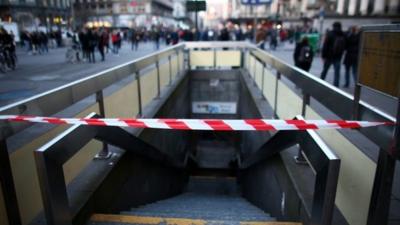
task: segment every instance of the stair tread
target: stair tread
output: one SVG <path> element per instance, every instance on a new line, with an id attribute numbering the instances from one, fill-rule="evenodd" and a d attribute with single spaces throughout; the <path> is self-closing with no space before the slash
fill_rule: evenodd
<path id="1" fill-rule="evenodd" d="M 153 224 L 166 225 L 178 224 L 187 225 L 206 225 L 204 224 L 211 225 L 247 225 L 301 225 L 301 223 L 295 222 L 283 222 L 262 220 L 256 221 L 249 221 L 227 220 L 212 220 L 192 219 L 178 218 L 156 217 L 130 216 L 128 215 L 115 215 L 97 214 L 93 214 L 90 220 L 89 225 L 126 225 L 124 224 L 136 225 L 134 224 L 141 225 Z"/>

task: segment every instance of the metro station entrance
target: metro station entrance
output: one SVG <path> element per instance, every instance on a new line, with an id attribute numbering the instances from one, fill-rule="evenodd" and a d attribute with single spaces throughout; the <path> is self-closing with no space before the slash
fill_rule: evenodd
<path id="1" fill-rule="evenodd" d="M 0 168 L 9 182 L 2 184 L 2 194 L 18 201 L 5 201 L 10 224 L 81 224 L 335 224 L 356 224 L 358 220 L 366 223 L 375 172 L 376 164 L 365 156 L 361 147 L 353 142 L 358 135 L 383 149 L 392 138 L 393 126 L 380 126 L 349 131 L 309 129 L 305 130 L 235 131 L 235 124 L 219 122 L 225 120 L 247 120 L 248 126 L 257 127 L 250 119 L 290 119 L 302 121 L 333 118 L 351 120 L 353 99 L 335 88 L 247 43 L 219 42 L 196 42 L 181 44 L 120 66 L 2 109 L 2 114 L 18 114 L 85 118 L 163 118 L 167 126 L 169 119 L 200 119 L 210 130 L 164 129 L 75 125 L 71 127 L 56 125 L 41 126 L 37 124 L 5 122 L 2 136 L 3 140 L 10 142 L 16 138 L 22 140 L 7 159 L 9 167 Z M 394 119 L 360 101 L 359 120 L 394 122 Z M 19 165 L 22 159 L 29 160 L 30 164 Z M 293 127 L 308 125 L 291 122 Z M 3 145 L 2 152 L 11 146 Z M 349 209 L 358 208 L 357 214 Z M 37 132 L 32 134 L 33 126 Z"/>

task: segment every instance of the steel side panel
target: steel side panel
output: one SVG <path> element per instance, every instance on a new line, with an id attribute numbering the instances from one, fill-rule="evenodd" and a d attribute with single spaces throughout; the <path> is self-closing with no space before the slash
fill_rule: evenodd
<path id="1" fill-rule="evenodd" d="M 210 67 L 214 66 L 214 51 L 190 51 L 190 65 L 193 66 L 205 66 Z"/>
<path id="2" fill-rule="evenodd" d="M 216 51 L 216 66 L 232 66 L 239 67 L 241 63 L 241 51 L 233 50 L 230 50 L 226 51 Z"/>
<path id="3" fill-rule="evenodd" d="M 179 52 L 179 54 L 177 58 L 177 72 L 183 69 L 184 67 L 183 68 L 184 62 L 184 54 L 181 52 Z M 179 60 L 179 64 L 178 62 Z"/>
<path id="4" fill-rule="evenodd" d="M 255 74 L 254 68 L 255 58 L 254 56 L 250 56 L 249 61 L 249 70 L 248 70 L 252 78 L 253 76 L 254 78 L 254 72 Z"/>
<path id="5" fill-rule="evenodd" d="M 263 66 L 258 60 L 256 63 L 256 72 L 255 70 L 256 75 L 255 80 L 258 87 L 259 88 L 261 89 L 262 87 L 262 74 Z"/>
<path id="6" fill-rule="evenodd" d="M 65 179 L 65 183 L 67 184 L 73 180 L 81 171 L 83 169 L 87 166 L 94 157 L 102 148 L 102 143 L 98 141 L 94 140 L 93 140 L 89 142 L 81 149 L 81 150 L 72 157 L 64 164 L 63 163 L 63 168 Z"/>
<path id="7" fill-rule="evenodd" d="M 173 79 L 177 76 L 178 68 L 178 57 L 176 56 L 174 57 L 172 57 L 171 59 L 171 63 L 172 79 Z"/>
<path id="8" fill-rule="evenodd" d="M 140 77 L 141 95 L 142 108 L 143 107 L 145 107 L 148 103 L 152 101 L 152 99 L 156 97 L 157 93 L 157 73 L 156 69 L 154 69 Z"/>
<path id="9" fill-rule="evenodd" d="M 160 65 L 160 89 L 162 90 L 169 82 L 169 63 L 168 61 L 165 63 Z"/>
<path id="10" fill-rule="evenodd" d="M 351 225 L 366 224 L 370 200 L 375 173 L 376 168 L 376 164 L 365 155 L 345 137 L 336 130 L 322 130 L 317 132 L 321 137 L 335 152 L 341 160 L 336 199 L 335 203 L 346 219 Z M 306 119 L 323 119 L 314 110 L 307 106 L 306 113 Z"/>
<path id="11" fill-rule="evenodd" d="M 373 180 L 376 168 L 376 164 L 365 155 L 345 137 L 336 130 L 322 130 L 317 132 L 321 137 L 335 152 L 342 161 L 341 162 L 336 199 L 335 203 L 344 215 L 349 224 L 365 224 L 368 213 L 368 207 L 372 190 Z M 302 103 L 302 99 L 290 90 L 283 82 L 278 81 L 278 96 L 277 113 L 280 118 L 285 119 L 291 118 L 297 115 L 301 114 Z M 264 84 L 265 86 L 264 95 L 271 104 L 274 101 L 275 77 L 269 70 L 266 70 Z M 323 119 L 314 110 L 307 106 L 306 115 L 306 119 Z"/>
<path id="12" fill-rule="evenodd" d="M 299 87 L 307 91 L 310 95 L 328 108 L 337 115 L 343 119 L 352 119 L 353 100 L 353 96 L 333 86 L 306 72 L 302 71 L 271 55 L 264 51 L 254 50 L 251 53 L 257 55 L 260 59 L 269 64 L 290 80 L 298 84 Z M 392 126 L 380 126 L 367 129 L 359 131 L 371 140 L 384 149 L 389 149 L 394 129 Z M 393 121 L 396 119 L 362 101 L 360 103 L 360 115 L 359 120 L 374 121 Z"/>
<path id="13" fill-rule="evenodd" d="M 70 127 L 62 124 L 62 126 L 58 126 L 46 133 L 45 133 L 28 144 L 23 146 L 15 151 L 10 156 L 10 161 L 13 173 L 17 196 L 20 209 L 22 224 L 28 224 L 42 211 L 43 207 L 42 203 L 38 177 L 35 161 L 33 156 L 33 152 L 40 147 Z M 77 174 L 86 164 L 82 165 L 76 163 L 69 166 L 75 169 L 66 169 L 65 175 L 70 181 L 71 177 L 69 173 Z M 98 104 L 93 105 L 77 115 L 75 117 L 83 117 L 87 115 L 91 112 L 98 112 Z"/>
<path id="14" fill-rule="evenodd" d="M 277 113 L 281 119 L 289 119 L 301 114 L 302 108 L 302 100 L 303 99 L 298 96 L 292 91 L 281 81 L 279 81 L 278 84 Z"/>
<path id="15" fill-rule="evenodd" d="M 133 117 L 137 115 L 139 111 L 138 100 L 138 93 L 137 80 L 134 80 L 124 87 L 115 92 L 111 95 L 104 98 L 105 112 L 106 117 L 112 118 L 119 117 Z"/>
<path id="16" fill-rule="evenodd" d="M 276 77 L 274 76 L 270 70 L 266 69 L 265 71 L 264 78 L 264 91 L 263 93 L 265 97 L 268 101 L 271 106 L 274 104 L 275 94 L 276 81 Z"/>

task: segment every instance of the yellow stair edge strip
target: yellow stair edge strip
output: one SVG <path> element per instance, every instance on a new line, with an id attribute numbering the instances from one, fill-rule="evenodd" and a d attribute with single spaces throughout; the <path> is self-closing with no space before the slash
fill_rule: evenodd
<path id="1" fill-rule="evenodd" d="M 198 219 L 174 218 L 152 217 L 125 215 L 101 214 L 93 214 L 90 219 L 91 221 L 98 222 L 114 222 L 144 224 L 152 224 L 156 225 L 161 223 L 165 223 L 168 225 L 205 225 L 209 222 L 218 222 L 216 221 L 209 221 Z M 303 223 L 293 222 L 284 222 L 268 221 L 264 222 L 256 221 L 243 221 L 239 223 L 242 225 L 300 225 Z"/>

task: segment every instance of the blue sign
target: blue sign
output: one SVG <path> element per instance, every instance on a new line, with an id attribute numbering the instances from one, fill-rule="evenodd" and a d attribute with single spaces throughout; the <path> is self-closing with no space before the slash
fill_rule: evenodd
<path id="1" fill-rule="evenodd" d="M 269 4 L 273 1 L 271 0 L 241 0 L 241 3 L 245 5 L 256 5 Z"/>

